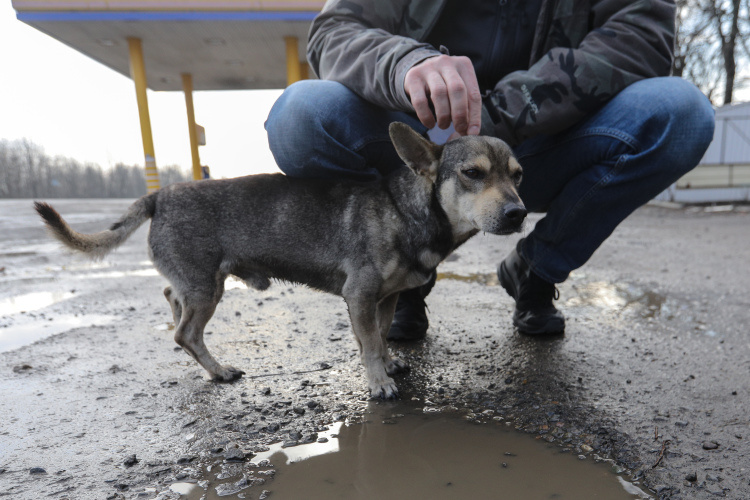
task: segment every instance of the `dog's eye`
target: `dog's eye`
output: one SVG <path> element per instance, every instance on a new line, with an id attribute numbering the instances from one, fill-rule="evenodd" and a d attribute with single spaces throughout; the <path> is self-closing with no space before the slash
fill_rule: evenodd
<path id="1" fill-rule="evenodd" d="M 470 169 L 461 170 L 463 174 L 470 179 L 475 180 L 483 179 L 485 176 L 484 172 L 478 169 L 474 168 L 468 168 Z"/>
<path id="2" fill-rule="evenodd" d="M 523 176 L 521 171 L 516 171 L 512 176 L 513 181 L 517 184 L 515 185 L 520 185 Z"/>

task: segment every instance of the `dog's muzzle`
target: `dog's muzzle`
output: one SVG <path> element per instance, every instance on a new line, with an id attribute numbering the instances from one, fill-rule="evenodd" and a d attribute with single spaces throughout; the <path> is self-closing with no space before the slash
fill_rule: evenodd
<path id="1" fill-rule="evenodd" d="M 515 203 L 507 203 L 503 208 L 503 216 L 509 223 L 513 225 L 520 226 L 526 218 L 527 214 L 527 210 L 523 205 Z"/>
<path id="2" fill-rule="evenodd" d="M 521 231 L 528 212 L 523 204 L 515 203 L 507 203 L 502 206 L 500 215 L 494 220 L 491 228 L 487 232 L 498 235 L 506 235 Z"/>

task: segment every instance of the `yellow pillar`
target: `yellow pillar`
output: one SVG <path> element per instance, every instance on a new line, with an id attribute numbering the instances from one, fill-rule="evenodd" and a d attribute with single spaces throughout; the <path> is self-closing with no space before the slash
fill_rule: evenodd
<path id="1" fill-rule="evenodd" d="M 149 112 L 147 96 L 147 82 L 141 42 L 139 38 L 127 38 L 130 58 L 130 73 L 135 85 L 142 137 L 145 161 L 146 180 L 148 193 L 158 190 L 160 186 L 158 173 L 156 165 L 154 147 Z"/>
<path id="2" fill-rule="evenodd" d="M 298 46 L 298 37 L 288 36 L 284 38 L 286 46 L 287 81 L 287 86 L 302 79 L 301 71 L 301 67 L 299 59 Z"/>
<path id="3" fill-rule="evenodd" d="M 192 162 L 193 179 L 198 180 L 202 179 L 202 171 L 200 161 L 198 144 L 197 129 L 195 118 L 193 100 L 192 94 L 193 90 L 192 75 L 188 73 L 182 73 L 182 79 L 183 89 L 185 96 L 188 124 L 190 143 Z"/>

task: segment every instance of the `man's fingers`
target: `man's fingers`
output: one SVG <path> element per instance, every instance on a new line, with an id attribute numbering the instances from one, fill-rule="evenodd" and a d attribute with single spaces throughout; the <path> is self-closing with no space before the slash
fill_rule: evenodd
<path id="1" fill-rule="evenodd" d="M 430 129 L 436 125 L 445 130 L 452 122 L 460 135 L 475 135 L 479 133 L 481 122 L 481 96 L 473 66 L 469 58 L 462 56 L 450 56 L 443 55 L 430 58 L 412 67 L 407 73 L 404 83 L 404 88 L 421 123 Z"/>
<path id="2" fill-rule="evenodd" d="M 437 72 L 430 72 L 427 77 L 428 94 L 433 105 L 438 126 L 442 129 L 447 128 L 451 122 L 451 106 L 448 92 L 448 88 L 442 74 Z"/>
<path id="3" fill-rule="evenodd" d="M 481 128 L 481 120 L 482 106 L 481 93 L 473 66 L 468 59 L 457 67 L 458 73 L 461 77 L 466 87 L 466 93 L 468 112 L 467 128 L 465 134 L 472 135 L 478 135 Z"/>
<path id="4" fill-rule="evenodd" d="M 468 107 L 466 87 L 464 81 L 458 72 L 454 67 L 450 66 L 443 69 L 442 75 L 446 85 L 448 98 L 450 105 L 450 115 L 448 123 L 453 122 L 455 130 L 464 136 L 468 127 Z"/>
<path id="5" fill-rule="evenodd" d="M 411 86 L 410 97 L 411 101 L 420 122 L 428 128 L 431 128 L 435 126 L 435 119 L 429 104 L 431 104 L 426 94 L 426 87 L 423 82 L 421 86 L 415 85 Z"/>

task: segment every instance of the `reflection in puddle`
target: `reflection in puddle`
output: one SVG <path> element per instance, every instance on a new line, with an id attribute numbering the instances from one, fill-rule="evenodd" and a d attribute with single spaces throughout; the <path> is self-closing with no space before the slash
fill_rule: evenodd
<path id="1" fill-rule="evenodd" d="M 0 328 L 0 352 L 9 351 L 32 343 L 38 340 L 76 328 L 106 325 L 120 318 L 113 316 L 85 314 L 77 316 L 71 315 L 65 315 L 55 316 L 48 321 L 31 318 L 27 320 L 22 319 L 18 320 L 11 325 Z"/>
<path id="2" fill-rule="evenodd" d="M 595 306 L 603 309 L 618 310 L 637 310 L 641 317 L 648 318 L 661 316 L 671 320 L 672 316 L 665 296 L 627 284 L 615 284 L 604 282 L 594 282 L 580 285 L 574 285 L 575 295 L 566 301 L 566 306 Z"/>
<path id="3" fill-rule="evenodd" d="M 509 429 L 493 420 L 483 424 L 470 423 L 455 412 L 425 412 L 402 403 L 372 403 L 364 422 L 338 426 L 318 435 L 325 441 L 283 449 L 279 443 L 244 463 L 226 463 L 219 461 L 202 469 L 194 478 L 197 483 L 176 483 L 170 488 L 190 500 L 229 498 L 321 499 L 339 498 L 368 500 L 421 498 L 440 499 L 472 498 L 575 499 L 618 499 L 651 498 L 634 484 L 613 473 L 606 464 L 577 458 L 577 452 L 563 453 L 561 448 Z"/>
<path id="4" fill-rule="evenodd" d="M 573 284 L 572 297 L 566 301 L 566 306 L 575 307 L 593 306 L 604 309 L 615 310 L 636 310 L 643 318 L 649 318 L 661 316 L 671 320 L 673 316 L 665 296 L 628 284 L 615 284 L 604 282 L 594 282 L 584 284 Z M 451 272 L 440 272 L 436 275 L 438 280 L 446 279 L 479 284 L 487 286 L 500 286 L 496 273 L 476 273 L 464 275 Z"/>
<path id="5" fill-rule="evenodd" d="M 177 493 L 181 495 L 187 496 L 190 498 L 199 498 L 202 496 L 203 490 L 201 487 L 194 483 L 181 482 L 179 483 L 174 483 L 170 486 L 170 490 Z"/>
<path id="6" fill-rule="evenodd" d="M 259 453 L 251 460 L 256 463 L 266 460 L 280 462 L 279 457 L 284 456 L 284 463 L 288 465 L 315 457 L 338 452 L 340 451 L 339 444 L 338 435 L 343 425 L 343 421 L 329 425 L 329 430 L 324 432 L 318 433 L 318 442 L 291 447 L 284 448 L 283 443 L 277 443 L 269 446 L 269 450 L 264 452 Z"/>
<path id="7" fill-rule="evenodd" d="M 0 316 L 7 316 L 24 312 L 34 311 L 68 299 L 75 295 L 69 292 L 35 292 L 7 298 L 0 301 Z"/>

